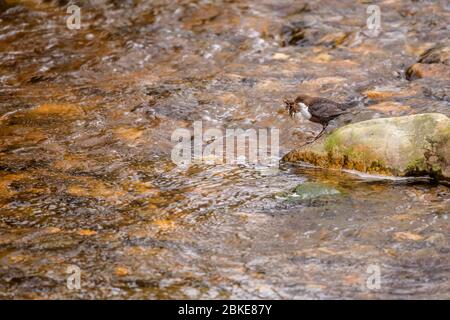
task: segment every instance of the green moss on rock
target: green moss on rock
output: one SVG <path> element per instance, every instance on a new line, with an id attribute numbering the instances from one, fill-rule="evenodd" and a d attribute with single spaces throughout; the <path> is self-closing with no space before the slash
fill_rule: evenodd
<path id="1" fill-rule="evenodd" d="M 328 136 L 321 139 L 312 144 L 291 152 L 284 157 L 284 161 L 300 161 L 327 168 L 341 168 L 357 170 L 372 173 L 400 176 L 414 176 L 426 174 L 441 179 L 450 179 L 450 119 L 443 114 L 432 113 L 400 117 L 376 119 L 348 125 L 338 129 Z"/>

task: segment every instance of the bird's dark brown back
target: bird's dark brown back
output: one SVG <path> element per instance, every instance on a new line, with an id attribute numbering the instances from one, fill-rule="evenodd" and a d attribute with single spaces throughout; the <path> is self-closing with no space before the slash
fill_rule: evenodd
<path id="1" fill-rule="evenodd" d="M 309 111 L 312 116 L 311 121 L 316 122 L 323 124 L 327 123 L 333 119 L 341 115 L 349 112 L 348 109 L 351 108 L 351 104 L 338 103 L 328 99 L 324 98 L 316 97 L 312 97 L 303 95 L 296 98 L 296 103 L 302 102 L 309 107 Z"/>

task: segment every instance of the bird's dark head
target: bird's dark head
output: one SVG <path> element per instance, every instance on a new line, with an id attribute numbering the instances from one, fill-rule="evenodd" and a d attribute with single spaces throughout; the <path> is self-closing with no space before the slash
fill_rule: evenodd
<path id="1" fill-rule="evenodd" d="M 305 109 L 304 112 L 308 112 L 308 110 L 309 106 L 315 102 L 317 98 L 301 94 L 303 95 L 298 95 L 294 100 L 290 100 L 286 99 L 284 101 L 286 108 L 289 112 L 289 114 L 292 118 L 297 112 L 302 112 L 302 109 Z"/>
<path id="2" fill-rule="evenodd" d="M 294 100 L 295 104 L 303 103 L 304 104 L 309 107 L 312 103 L 313 104 L 316 98 L 306 95 L 300 95 Z"/>

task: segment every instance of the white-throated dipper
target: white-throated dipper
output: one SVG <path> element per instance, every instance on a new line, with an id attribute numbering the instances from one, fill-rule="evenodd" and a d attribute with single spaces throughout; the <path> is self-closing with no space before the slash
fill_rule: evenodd
<path id="1" fill-rule="evenodd" d="M 354 106 L 352 103 L 338 103 L 328 99 L 317 97 L 313 97 L 306 95 L 299 95 L 293 100 L 284 99 L 285 106 L 288 111 L 290 116 L 294 117 L 296 113 L 300 113 L 304 118 L 312 122 L 318 123 L 322 125 L 323 129 L 313 141 L 317 140 L 324 132 L 330 122 L 341 115 L 348 113 L 350 108 Z"/>

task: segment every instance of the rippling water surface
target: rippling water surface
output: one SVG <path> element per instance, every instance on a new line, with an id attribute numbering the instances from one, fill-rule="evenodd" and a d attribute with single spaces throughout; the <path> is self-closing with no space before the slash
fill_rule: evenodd
<path id="1" fill-rule="evenodd" d="M 0 2 L 0 298 L 274 298 L 450 298 L 449 187 L 426 181 L 381 180 L 351 174 L 282 164 L 278 171 L 265 172 L 251 166 L 193 165 L 184 170 L 171 163 L 171 133 L 178 128 L 192 128 L 193 121 L 202 120 L 204 128 L 278 128 L 280 132 L 280 155 L 300 145 L 321 129 L 318 125 L 287 118 L 281 100 L 301 92 L 342 101 L 359 101 L 364 107 L 354 120 L 437 111 L 450 116 L 450 81 L 432 78 L 406 80 L 405 71 L 427 49 L 450 41 L 450 8 L 447 1 L 380 1 L 382 32 L 374 38 L 367 31 L 366 1 L 112 1 L 82 1 L 80 30 L 66 28 L 66 1 L 22 1 L 4 0 Z M 67 268 L 72 264 L 82 269 L 81 290 L 71 291 L 66 288 Z M 368 266 L 379 266 L 382 286 L 377 291 L 367 288 Z"/>

